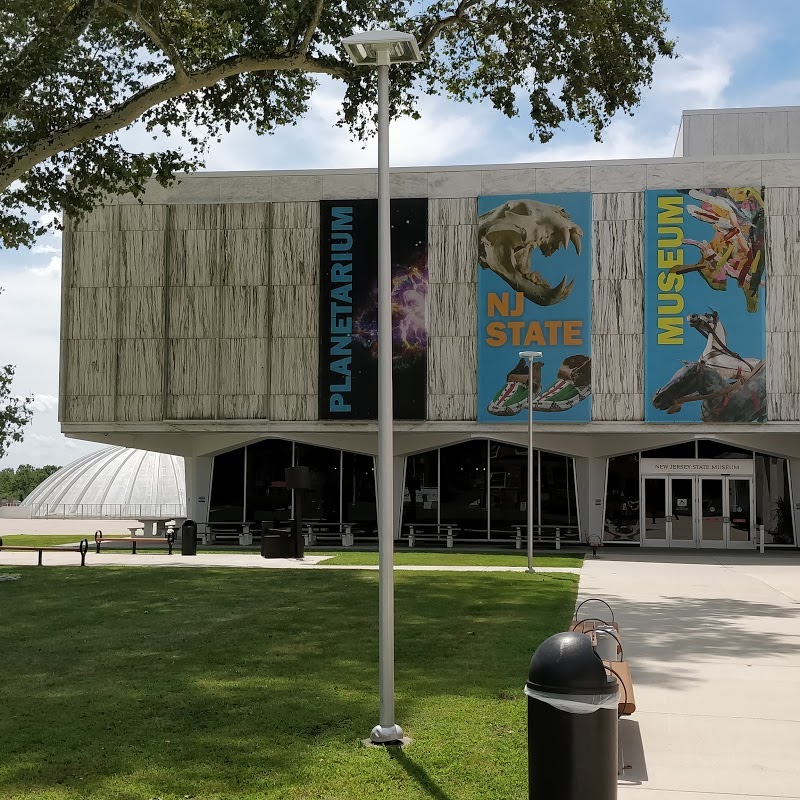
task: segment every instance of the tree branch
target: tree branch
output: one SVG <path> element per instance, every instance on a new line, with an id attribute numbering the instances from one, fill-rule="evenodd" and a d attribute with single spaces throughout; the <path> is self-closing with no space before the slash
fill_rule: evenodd
<path id="1" fill-rule="evenodd" d="M 13 109 L 26 90 L 40 78 L 55 71 L 55 66 L 63 54 L 80 36 L 86 29 L 96 8 L 97 0 L 79 0 L 59 24 L 55 34 L 49 30 L 38 37 L 33 38 L 21 51 L 13 62 L 4 65 L 0 82 L 0 123 L 8 119 Z"/>
<path id="2" fill-rule="evenodd" d="M 43 139 L 19 150 L 5 163 L 10 165 L 0 170 L 0 192 L 4 192 L 14 181 L 20 179 L 37 164 L 57 154 L 74 148 L 88 141 L 115 132 L 132 124 L 150 108 L 190 92 L 210 87 L 223 80 L 246 72 L 285 71 L 299 71 L 345 78 L 348 73 L 343 68 L 328 65 L 316 59 L 309 59 L 303 56 L 295 56 L 261 61 L 248 56 L 233 56 L 202 71 L 181 76 L 172 76 L 138 92 L 123 102 L 94 117 L 50 133 Z"/>
<path id="3" fill-rule="evenodd" d="M 101 0 L 105 5 L 125 16 L 137 24 L 154 45 L 167 56 L 179 78 L 185 78 L 188 74 L 180 55 L 173 44 L 164 38 L 160 23 L 157 18 L 152 25 L 141 12 L 141 6 L 138 1 L 134 10 L 112 0 Z"/>
<path id="4" fill-rule="evenodd" d="M 305 56 L 308 52 L 313 36 L 319 25 L 324 5 L 324 0 L 317 0 L 313 15 L 305 34 L 303 42 L 301 46 L 301 53 Z"/>
<path id="5" fill-rule="evenodd" d="M 419 46 L 421 50 L 427 49 L 443 30 L 453 24 L 462 21 L 470 21 L 466 15 L 467 11 L 472 7 L 478 4 L 481 0 L 461 0 L 453 14 L 437 21 L 430 30 L 423 38 Z"/>

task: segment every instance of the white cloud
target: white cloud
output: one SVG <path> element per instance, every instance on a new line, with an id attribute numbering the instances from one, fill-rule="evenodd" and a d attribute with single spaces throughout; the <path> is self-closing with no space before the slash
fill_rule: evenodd
<path id="1" fill-rule="evenodd" d="M 57 409 L 58 405 L 58 396 L 47 394 L 35 394 L 33 403 L 30 405 L 35 412 L 50 412 Z"/>

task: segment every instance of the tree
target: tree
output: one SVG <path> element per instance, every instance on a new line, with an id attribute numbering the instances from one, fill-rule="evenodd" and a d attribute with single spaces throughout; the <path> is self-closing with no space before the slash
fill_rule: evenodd
<path id="1" fill-rule="evenodd" d="M 340 122 L 360 138 L 372 131 L 375 83 L 372 71 L 352 66 L 338 42 L 358 30 L 393 27 L 415 34 L 425 55 L 422 64 L 396 67 L 392 83 L 392 113 L 416 115 L 415 102 L 420 93 L 443 94 L 463 101 L 486 100 L 509 118 L 520 114 L 520 102 L 528 104 L 533 137 L 545 143 L 564 120 L 580 120 L 591 126 L 597 139 L 615 111 L 631 112 L 651 78 L 655 59 L 673 54 L 673 43 L 666 38 L 667 17 L 661 0 L 347 0 L 68 0 L 5 0 L 0 22 L 0 242 L 8 246 L 29 245 L 45 226 L 30 219 L 30 209 L 80 216 L 99 202 L 104 194 L 130 191 L 138 195 L 151 175 L 166 185 L 177 171 L 200 167 L 207 143 L 235 123 L 246 123 L 261 134 L 298 122 L 306 111 L 318 76 L 327 75 L 345 84 Z M 157 142 L 153 152 L 130 152 L 116 135 L 139 119 Z M 180 131 L 189 143 L 188 151 L 162 146 L 174 131 Z"/>
<path id="2" fill-rule="evenodd" d="M 33 397 L 20 398 L 11 394 L 11 384 L 14 373 L 14 367 L 10 365 L 0 366 L 0 459 L 4 456 L 11 443 L 22 441 L 25 426 L 29 423 L 32 416 L 30 405 L 33 401 Z"/>
<path id="3" fill-rule="evenodd" d="M 48 465 L 38 468 L 25 464 L 20 466 L 15 470 L 11 468 L 0 469 L 0 499 L 9 500 L 23 500 L 41 483 L 61 467 L 53 465 Z"/>

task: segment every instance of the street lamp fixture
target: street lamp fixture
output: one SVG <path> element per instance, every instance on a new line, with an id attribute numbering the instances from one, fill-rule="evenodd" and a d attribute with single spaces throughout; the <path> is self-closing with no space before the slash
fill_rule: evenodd
<path id="1" fill-rule="evenodd" d="M 377 744 L 395 743 L 403 739 L 403 729 L 395 722 L 394 691 L 394 597 L 393 574 L 394 505 L 393 492 L 393 440 L 391 270 L 391 241 L 389 175 L 389 65 L 393 63 L 412 63 L 422 60 L 417 43 L 412 35 L 392 30 L 380 30 L 360 33 L 343 39 L 342 44 L 355 65 L 378 67 L 378 77 L 378 459 L 377 492 L 379 559 L 379 644 L 380 722 L 370 733 L 370 740 Z"/>
<path id="2" fill-rule="evenodd" d="M 527 573 L 534 573 L 533 560 L 533 498 L 534 494 L 533 467 L 533 398 L 534 394 L 533 383 L 533 365 L 535 360 L 542 357 L 542 351 L 519 351 L 519 357 L 528 361 L 528 482 L 527 505 L 527 548 L 528 562 Z"/>

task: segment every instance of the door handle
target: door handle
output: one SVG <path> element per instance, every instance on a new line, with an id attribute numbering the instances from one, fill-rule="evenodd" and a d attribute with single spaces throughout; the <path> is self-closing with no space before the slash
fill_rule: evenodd
<path id="1" fill-rule="evenodd" d="M 730 517 L 726 517 L 724 515 L 722 520 L 724 524 L 730 524 Z"/>

